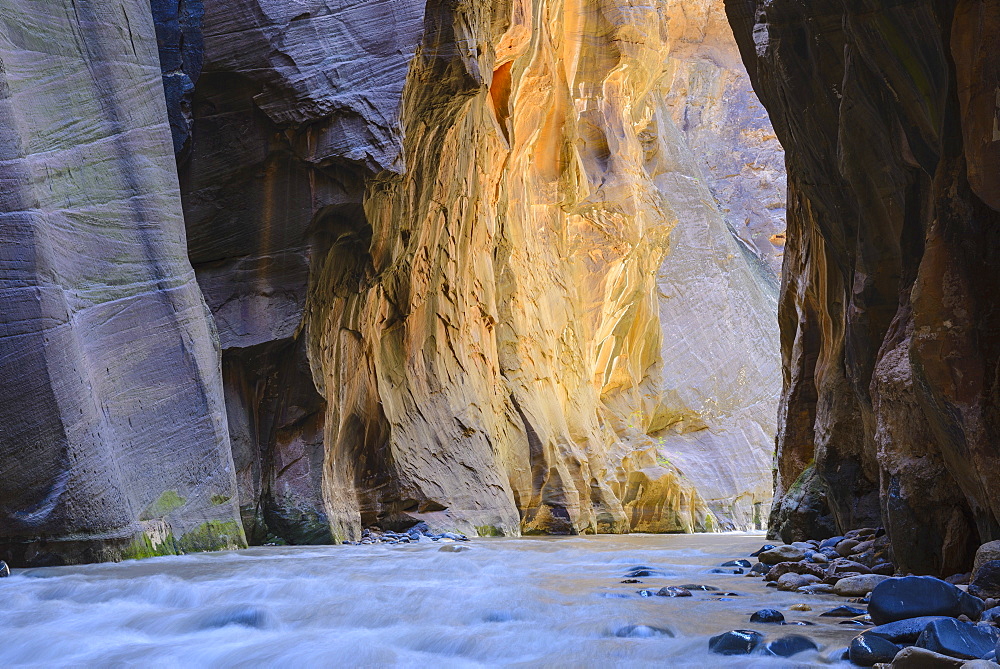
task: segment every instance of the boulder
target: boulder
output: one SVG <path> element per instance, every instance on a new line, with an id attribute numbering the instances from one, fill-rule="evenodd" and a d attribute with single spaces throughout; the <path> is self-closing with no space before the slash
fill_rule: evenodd
<path id="1" fill-rule="evenodd" d="M 837 595 L 850 597 L 863 596 L 870 592 L 873 592 L 876 587 L 891 577 L 873 574 L 860 574 L 855 576 L 851 576 L 839 579 L 834 586 L 834 591 Z"/>
<path id="2" fill-rule="evenodd" d="M 770 642 L 765 647 L 765 653 L 771 655 L 781 657 L 791 657 L 800 653 L 818 649 L 817 644 L 807 637 L 800 635 L 788 635 Z"/>
<path id="3" fill-rule="evenodd" d="M 806 574 L 822 578 L 827 574 L 823 568 L 804 561 L 799 562 L 783 562 L 772 566 L 765 576 L 764 581 L 776 581 L 782 576 L 789 573 Z"/>
<path id="4" fill-rule="evenodd" d="M 983 543 L 977 551 L 975 556 L 973 572 L 974 574 L 979 571 L 980 567 L 987 562 L 996 560 L 1000 560 L 1000 540 Z"/>
<path id="5" fill-rule="evenodd" d="M 877 663 L 891 662 L 902 647 L 882 637 L 871 635 L 861 634 L 852 641 L 849 650 L 850 661 L 858 666 L 869 667 Z"/>
<path id="6" fill-rule="evenodd" d="M 842 605 L 820 614 L 820 617 L 832 617 L 851 618 L 864 615 L 868 612 L 863 609 L 846 605 Z"/>
<path id="7" fill-rule="evenodd" d="M 968 591 L 971 595 L 982 598 L 995 598 L 1000 597 L 1000 559 L 983 562 L 978 566 L 969 585 Z"/>
<path id="8" fill-rule="evenodd" d="M 811 585 L 803 586 L 798 589 L 799 592 L 815 595 L 822 594 L 834 594 L 833 586 L 825 583 L 818 583 Z"/>
<path id="9" fill-rule="evenodd" d="M 838 554 L 843 557 L 846 557 L 852 554 L 854 548 L 860 543 L 857 539 L 844 539 L 836 545 L 835 549 Z"/>
<path id="10" fill-rule="evenodd" d="M 761 563 L 773 565 L 783 562 L 796 562 L 805 559 L 805 552 L 801 549 L 788 545 L 782 545 L 760 553 L 758 558 Z"/>
<path id="11" fill-rule="evenodd" d="M 763 553 L 767 551 L 771 550 L 775 548 L 775 546 L 771 544 L 764 544 L 761 548 L 754 552 L 750 554 L 750 557 L 759 557 Z"/>
<path id="12" fill-rule="evenodd" d="M 786 573 L 779 578 L 777 582 L 778 589 L 782 591 L 794 591 L 801 587 L 808 586 L 820 583 L 821 579 L 819 577 L 809 574 Z"/>
<path id="13" fill-rule="evenodd" d="M 893 660 L 891 664 L 892 669 L 957 669 L 963 666 L 964 662 L 948 656 L 932 652 L 922 648 L 908 647 L 900 651 Z"/>
<path id="14" fill-rule="evenodd" d="M 957 658 L 970 660 L 981 658 L 995 648 L 1000 637 L 1000 631 L 989 625 L 975 625 L 950 618 L 931 621 L 918 638 L 915 645 L 928 650 Z"/>
<path id="15" fill-rule="evenodd" d="M 648 638 L 662 636 L 673 637 L 674 633 L 670 629 L 643 625 L 629 625 L 618 629 L 614 632 L 614 636 L 625 638 Z"/>
<path id="16" fill-rule="evenodd" d="M 755 623 L 781 623 L 785 620 L 784 616 L 780 611 L 773 609 L 761 609 L 751 615 L 750 622 Z"/>
<path id="17" fill-rule="evenodd" d="M 820 542 L 819 547 L 821 550 L 825 548 L 835 548 L 837 544 L 846 537 L 840 536 L 835 536 L 837 537 L 832 537 Z"/>
<path id="18" fill-rule="evenodd" d="M 869 609 L 873 621 L 878 625 L 894 621 L 925 616 L 942 616 L 957 617 L 963 614 L 974 620 L 978 620 L 983 610 L 983 601 L 942 580 L 926 576 L 910 576 L 908 577 L 887 579 L 882 576 L 883 581 L 873 589 Z"/>
<path id="19" fill-rule="evenodd" d="M 925 616 L 886 623 L 866 630 L 865 634 L 879 636 L 895 643 L 911 644 L 916 641 L 927 625 L 936 620 L 947 619 L 943 616 Z"/>
<path id="20" fill-rule="evenodd" d="M 834 561 L 831 573 L 836 574 L 849 573 L 866 574 L 871 573 L 870 568 L 860 563 L 851 560 L 842 559 Z"/>
<path id="21" fill-rule="evenodd" d="M 764 638 L 761 633 L 751 630 L 733 630 L 710 638 L 709 647 L 712 653 L 723 655 L 747 655 L 753 652 L 760 644 Z"/>

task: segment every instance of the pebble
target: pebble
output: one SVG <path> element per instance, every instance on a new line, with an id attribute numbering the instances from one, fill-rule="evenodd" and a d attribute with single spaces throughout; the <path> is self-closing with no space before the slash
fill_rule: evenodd
<path id="1" fill-rule="evenodd" d="M 785 620 L 784 616 L 780 611 L 773 609 L 761 609 L 750 616 L 750 622 L 755 623 L 781 623 Z"/>
<path id="2" fill-rule="evenodd" d="M 747 655 L 753 652 L 760 644 L 764 638 L 761 633 L 751 630 L 733 630 L 710 638 L 709 647 L 711 652 L 723 655 Z"/>
<path id="3" fill-rule="evenodd" d="M 925 576 L 912 576 L 900 578 L 888 578 L 874 575 L 869 578 L 880 578 L 884 580 L 872 590 L 869 612 L 877 625 L 894 621 L 925 616 L 942 616 L 957 617 L 963 614 L 974 620 L 978 620 L 983 610 L 984 605 L 983 601 L 964 592 L 955 586 L 933 577 Z"/>
<path id="4" fill-rule="evenodd" d="M 807 637 L 799 635 L 788 635 L 770 642 L 765 647 L 765 652 L 771 655 L 781 657 L 791 657 L 799 653 L 814 650 L 818 650 L 818 646 L 812 640 Z"/>

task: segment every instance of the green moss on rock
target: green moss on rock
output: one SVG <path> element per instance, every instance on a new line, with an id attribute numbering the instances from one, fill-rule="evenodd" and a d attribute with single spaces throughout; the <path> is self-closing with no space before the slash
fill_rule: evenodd
<path id="1" fill-rule="evenodd" d="M 174 490 L 166 490 L 153 502 L 144 510 L 140 516 L 140 520 L 148 520 L 164 517 L 174 510 L 181 507 L 186 503 L 186 499 L 182 497 Z"/>

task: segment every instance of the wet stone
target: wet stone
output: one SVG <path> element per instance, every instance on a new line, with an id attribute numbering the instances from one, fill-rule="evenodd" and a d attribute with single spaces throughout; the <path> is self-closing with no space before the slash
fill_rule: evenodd
<path id="1" fill-rule="evenodd" d="M 648 568 L 634 568 L 625 574 L 625 578 L 636 578 L 661 577 L 665 575 L 664 573 Z"/>
<path id="2" fill-rule="evenodd" d="M 849 657 L 851 662 L 859 666 L 870 667 L 877 663 L 890 663 L 902 647 L 884 638 L 866 634 L 861 634 L 852 641 L 849 650 Z"/>
<path id="3" fill-rule="evenodd" d="M 1000 560 L 992 560 L 982 563 L 976 571 L 972 580 L 969 586 L 968 592 L 976 597 L 985 598 L 995 598 L 1000 596 Z"/>
<path id="4" fill-rule="evenodd" d="M 0 560 L 0 577 L 6 577 L 10 576 L 10 571 L 9 567 L 6 562 Z"/>
<path id="5" fill-rule="evenodd" d="M 684 584 L 678 587 L 693 591 L 710 591 L 717 592 L 721 589 L 713 586 L 698 584 Z"/>
<path id="6" fill-rule="evenodd" d="M 709 645 L 710 651 L 717 654 L 726 655 L 747 655 L 753 652 L 760 644 L 764 638 L 761 633 L 751 630 L 733 630 L 710 638 Z"/>
<path id="7" fill-rule="evenodd" d="M 933 621 L 946 619 L 941 616 L 925 616 L 915 618 L 891 622 L 871 628 L 865 633 L 884 638 L 895 643 L 914 643 L 927 626 Z"/>
<path id="8" fill-rule="evenodd" d="M 757 557 L 764 552 L 775 548 L 775 546 L 770 544 L 766 544 L 756 551 L 750 554 L 750 557 Z"/>
<path id="9" fill-rule="evenodd" d="M 765 574 L 769 572 L 771 568 L 770 566 L 763 563 L 758 563 L 752 566 L 749 573 L 754 574 Z"/>
<path id="10" fill-rule="evenodd" d="M 670 587 L 665 587 L 656 592 L 657 596 L 674 598 L 679 597 L 691 597 L 692 595 L 690 591 L 683 587 L 669 586 Z"/>
<path id="11" fill-rule="evenodd" d="M 750 616 L 750 622 L 755 623 L 779 623 L 784 622 L 785 619 L 783 614 L 779 611 L 774 609 L 761 609 Z"/>
<path id="12" fill-rule="evenodd" d="M 626 579 L 621 581 L 620 582 L 620 583 L 625 584 L 638 584 L 643 582 L 637 579 Z"/>
<path id="13" fill-rule="evenodd" d="M 629 625 L 618 629 L 614 632 L 614 636 L 622 638 L 648 638 L 664 636 L 671 637 L 675 636 L 673 632 L 669 629 L 644 625 Z"/>
<path id="14" fill-rule="evenodd" d="M 873 588 L 870 600 L 869 612 L 874 622 L 878 624 L 925 616 L 942 616 L 957 617 L 963 614 L 974 620 L 979 618 L 983 610 L 984 604 L 981 600 L 940 579 L 927 576 L 910 576 L 885 580 Z"/>
<path id="15" fill-rule="evenodd" d="M 724 567 L 740 567 L 748 569 L 752 566 L 749 560 L 743 559 L 737 559 L 735 560 L 728 561 L 719 566 Z"/>
<path id="16" fill-rule="evenodd" d="M 840 617 L 844 618 L 853 617 L 864 615 L 868 612 L 863 609 L 846 605 L 842 605 L 820 614 L 820 617 Z"/>
<path id="17" fill-rule="evenodd" d="M 949 656 L 968 660 L 981 658 L 994 649 L 1000 636 L 1000 631 L 991 626 L 979 626 L 948 618 L 930 622 L 918 638 L 915 645 L 922 648 Z"/>
<path id="18" fill-rule="evenodd" d="M 770 642 L 765 646 L 765 653 L 780 657 L 791 657 L 799 653 L 808 651 L 819 650 L 818 646 L 812 640 L 807 637 L 799 635 L 789 635 Z"/>

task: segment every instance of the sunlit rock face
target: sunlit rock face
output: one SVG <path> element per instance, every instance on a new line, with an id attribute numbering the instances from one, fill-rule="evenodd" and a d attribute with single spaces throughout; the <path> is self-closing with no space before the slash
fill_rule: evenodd
<path id="1" fill-rule="evenodd" d="M 187 258 L 179 193 L 150 11 L 144 2 L 24 2 L 5 0 L 0 11 L 0 557 L 16 565 L 90 561 L 246 545 L 235 504 L 235 484 L 223 401 L 216 332 Z"/>
<path id="2" fill-rule="evenodd" d="M 946 574 L 967 571 L 978 543 L 1000 538 L 997 397 L 1000 319 L 1000 183 L 1000 54 L 993 43 L 1000 24 L 1000 7 L 982 0 L 917 0 L 888 3 L 841 0 L 813 2 L 727 0 L 727 10 L 748 69 L 788 152 L 788 243 L 780 305 L 784 383 L 778 442 L 777 501 L 771 519 L 773 531 L 787 539 L 884 522 L 902 571 Z"/>
<path id="3" fill-rule="evenodd" d="M 748 527 L 770 496 L 770 463 L 778 387 L 773 278 L 782 250 L 782 154 L 741 68 L 720 3 L 535 2 L 271 2 L 244 0 L 238 3 L 206 2 L 201 27 L 205 59 L 191 98 L 190 139 L 175 131 L 192 261 L 219 326 L 230 428 L 245 525 L 252 540 L 321 541 L 357 537 L 362 525 L 405 526 L 422 519 L 435 527 L 482 533 L 668 531 Z"/>

